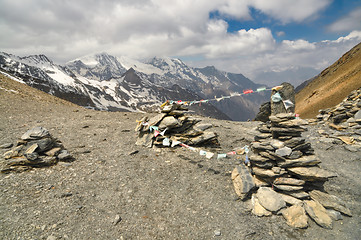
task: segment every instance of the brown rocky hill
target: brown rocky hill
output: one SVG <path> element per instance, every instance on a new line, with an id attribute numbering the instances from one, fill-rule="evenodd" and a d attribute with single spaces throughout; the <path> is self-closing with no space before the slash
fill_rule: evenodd
<path id="1" fill-rule="evenodd" d="M 361 43 L 359 43 L 329 67 L 324 70 L 316 77 L 312 80 L 300 91 L 296 95 L 296 112 L 303 118 L 314 118 L 320 109 L 325 109 L 333 106 L 339 103 L 353 91 L 361 87 Z"/>

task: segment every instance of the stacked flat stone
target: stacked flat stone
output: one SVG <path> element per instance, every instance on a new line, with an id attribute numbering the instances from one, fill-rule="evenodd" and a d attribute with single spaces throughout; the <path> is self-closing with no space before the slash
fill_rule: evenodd
<path id="1" fill-rule="evenodd" d="M 202 124 L 200 120 L 194 117 L 184 115 L 188 110 L 185 105 L 175 104 L 163 106 L 161 113 L 151 118 L 147 116 L 143 117 L 139 122 L 135 130 L 138 134 L 138 138 L 135 145 L 142 145 L 147 147 L 151 147 L 155 146 L 158 147 L 171 146 L 173 142 L 178 141 L 185 144 L 193 146 L 194 145 L 201 145 L 207 143 L 218 144 L 217 134 L 207 129 L 212 128 L 212 124 Z M 159 133 L 156 134 L 152 127 L 156 127 Z"/>
<path id="2" fill-rule="evenodd" d="M 252 143 L 252 149 L 254 154 L 250 156 L 250 160 L 253 173 L 261 185 L 272 185 L 277 191 L 299 199 L 310 197 L 306 190 L 314 185 L 326 181 L 328 178 L 336 176 L 320 168 L 318 165 L 321 161 L 314 155 L 314 151 L 311 145 L 301 134 L 308 129 L 304 126 L 309 122 L 301 119 L 295 119 L 294 113 L 282 113 L 274 116 L 270 116 L 270 122 L 262 125 L 257 129 L 262 133 L 254 138 L 256 141 Z"/>
<path id="3" fill-rule="evenodd" d="M 255 137 L 255 141 L 252 144 L 252 150 L 253 154 L 249 157 L 250 162 L 250 166 L 242 165 L 237 167 L 232 173 L 232 178 L 237 195 L 242 199 L 245 199 L 252 194 L 252 200 L 253 208 L 252 213 L 258 216 L 268 216 L 274 214 L 282 214 L 290 226 L 297 228 L 306 228 L 308 225 L 308 218 L 310 217 L 319 225 L 326 228 L 332 228 L 332 220 L 330 210 L 336 215 L 342 213 L 351 217 L 350 211 L 346 208 L 343 201 L 336 197 L 318 190 L 323 188 L 324 182 L 336 175 L 323 169 L 318 165 L 321 161 L 315 156 L 311 144 L 302 137 L 302 132 L 307 130 L 306 126 L 308 122 L 301 119 L 296 119 L 294 113 L 281 113 L 274 116 L 269 117 L 270 121 L 259 126 L 260 134 Z M 330 199 L 332 199 L 333 204 L 326 203 Z"/>
<path id="4" fill-rule="evenodd" d="M 325 123 L 331 123 L 330 127 L 335 129 L 340 130 L 348 128 L 355 129 L 360 129 L 361 127 L 361 87 L 360 89 L 352 91 L 343 101 L 334 107 L 326 109 L 319 110 L 319 114 L 316 118 L 318 122 Z"/>
<path id="5" fill-rule="evenodd" d="M 60 141 L 52 136 L 49 131 L 42 127 L 35 127 L 22 135 L 20 140 L 18 140 L 16 146 L 10 150 L 4 153 L 4 159 L 3 164 L 1 171 L 5 173 L 12 171 L 21 172 L 36 167 L 41 167 L 53 165 L 60 161 L 67 161 L 72 160 L 72 157 Z"/>

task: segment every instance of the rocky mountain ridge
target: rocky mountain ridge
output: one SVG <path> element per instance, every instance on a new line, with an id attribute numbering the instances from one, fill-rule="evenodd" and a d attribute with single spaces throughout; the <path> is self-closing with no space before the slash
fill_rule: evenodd
<path id="1" fill-rule="evenodd" d="M 58 65 L 54 63 L 44 55 L 35 55 L 27 57 L 19 57 L 5 53 L 0 53 L 0 69 L 4 72 L 19 77 L 27 84 L 41 90 L 85 107 L 101 110 L 116 111 L 152 111 L 166 100 L 182 100 L 187 101 L 226 96 L 249 88 L 254 89 L 261 86 L 252 82 L 241 74 L 235 74 L 219 71 L 213 67 L 197 68 L 190 67 L 178 59 L 156 57 L 142 62 L 124 57 L 115 57 L 105 53 L 90 55 L 70 61 L 64 66 Z M 252 119 L 256 113 L 260 104 L 266 100 L 268 94 L 260 93 L 252 96 L 235 98 L 220 102 L 216 102 L 191 109 L 197 113 L 222 119 L 243 120 Z"/>
<path id="2" fill-rule="evenodd" d="M 353 91 L 359 89 L 361 86 L 361 42 L 346 53 L 330 66 L 322 71 L 319 75 L 311 79 L 297 89 L 298 93 L 296 95 L 296 111 L 302 118 L 313 118 L 317 116 L 319 110 L 332 107 L 339 103 Z"/>

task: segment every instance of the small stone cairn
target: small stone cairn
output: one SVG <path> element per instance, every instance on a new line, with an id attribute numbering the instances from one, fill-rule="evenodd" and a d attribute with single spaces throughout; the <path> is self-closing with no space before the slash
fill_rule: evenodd
<path id="1" fill-rule="evenodd" d="M 49 131 L 42 127 L 35 127 L 25 132 L 17 142 L 16 146 L 10 150 L 4 153 L 4 160 L 2 166 L 1 172 L 5 173 L 13 171 L 18 172 L 29 170 L 33 168 L 37 168 L 47 166 L 55 165 L 59 161 L 70 161 L 74 159 L 72 157 L 62 144 L 60 140 L 53 138 Z"/>
<path id="2" fill-rule="evenodd" d="M 199 119 L 189 116 L 184 115 L 189 110 L 186 106 L 178 104 L 170 104 L 162 107 L 161 111 L 162 112 L 150 118 L 146 116 L 141 119 L 135 129 L 138 134 L 138 138 L 135 145 L 142 145 L 150 148 L 154 146 L 157 147 L 163 147 L 174 146 L 181 143 L 184 146 L 201 145 L 207 143 L 218 145 L 217 133 L 207 130 L 212 127 L 212 124 L 201 124 Z"/>
<path id="3" fill-rule="evenodd" d="M 341 140 L 345 143 L 349 145 L 353 145 L 356 147 L 361 148 L 361 88 L 354 91 L 340 103 L 334 107 L 326 109 L 320 110 L 319 114 L 316 118 L 315 122 L 319 124 L 324 124 L 329 126 L 331 131 L 320 130 L 319 133 L 324 136 L 330 138 L 337 138 Z"/>
<path id="4" fill-rule="evenodd" d="M 347 129 L 354 130 L 361 129 L 361 87 L 360 89 L 352 91 L 342 102 L 332 108 L 324 109 L 319 110 L 319 115 L 317 115 L 316 120 L 321 123 L 329 123 L 330 127 L 339 130 L 343 130 Z"/>

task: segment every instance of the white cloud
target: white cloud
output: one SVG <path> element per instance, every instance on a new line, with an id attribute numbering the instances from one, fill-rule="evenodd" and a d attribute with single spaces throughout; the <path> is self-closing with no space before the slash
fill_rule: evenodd
<path id="1" fill-rule="evenodd" d="M 281 48 L 282 48 L 287 51 L 288 50 L 308 50 L 312 50 L 316 48 L 315 44 L 313 43 L 311 43 L 305 40 L 299 39 L 300 40 L 293 41 L 287 40 L 283 40 L 281 44 Z"/>
<path id="2" fill-rule="evenodd" d="M 176 56 L 199 60 L 190 63 L 198 66 L 213 65 L 222 70 L 242 73 L 252 78 L 260 70 L 282 70 L 298 66 L 322 68 L 336 59 L 360 40 L 360 32 L 354 32 L 337 40 L 314 43 L 302 39 L 292 41 L 286 40 L 278 44 L 273 37 L 271 30 L 266 28 L 242 29 L 233 33 L 227 32 L 228 23 L 221 19 L 210 19 L 209 14 L 215 11 L 230 18 L 251 20 L 250 8 L 253 8 L 282 23 L 307 21 L 316 17 L 332 0 L 301 0 L 297 1 L 281 0 L 179 0 L 108 0 L 104 1 L 90 0 L 65 0 L 59 1 L 37 0 L 20 1 L 8 0 L 0 0 L 0 51 L 21 55 L 44 53 L 59 64 L 87 54 L 105 51 L 118 56 L 123 55 L 138 58 L 157 56 Z M 277 36 L 284 36 L 285 32 L 277 32 Z"/>
<path id="3" fill-rule="evenodd" d="M 278 31 L 280 32 L 276 32 L 276 35 L 279 37 L 285 36 L 285 32 L 283 31 Z"/>
<path id="4" fill-rule="evenodd" d="M 252 6 L 275 19 L 277 19 L 284 23 L 293 22 L 291 21 L 299 22 L 315 17 L 321 11 L 327 7 L 333 0 L 300 0 L 296 1 L 282 0 L 254 0 L 250 2 Z"/>
<path id="5" fill-rule="evenodd" d="M 342 18 L 331 24 L 328 28 L 330 31 L 335 32 L 345 32 L 355 30 L 361 30 L 361 8 L 357 8 L 349 13 L 348 15 Z"/>

